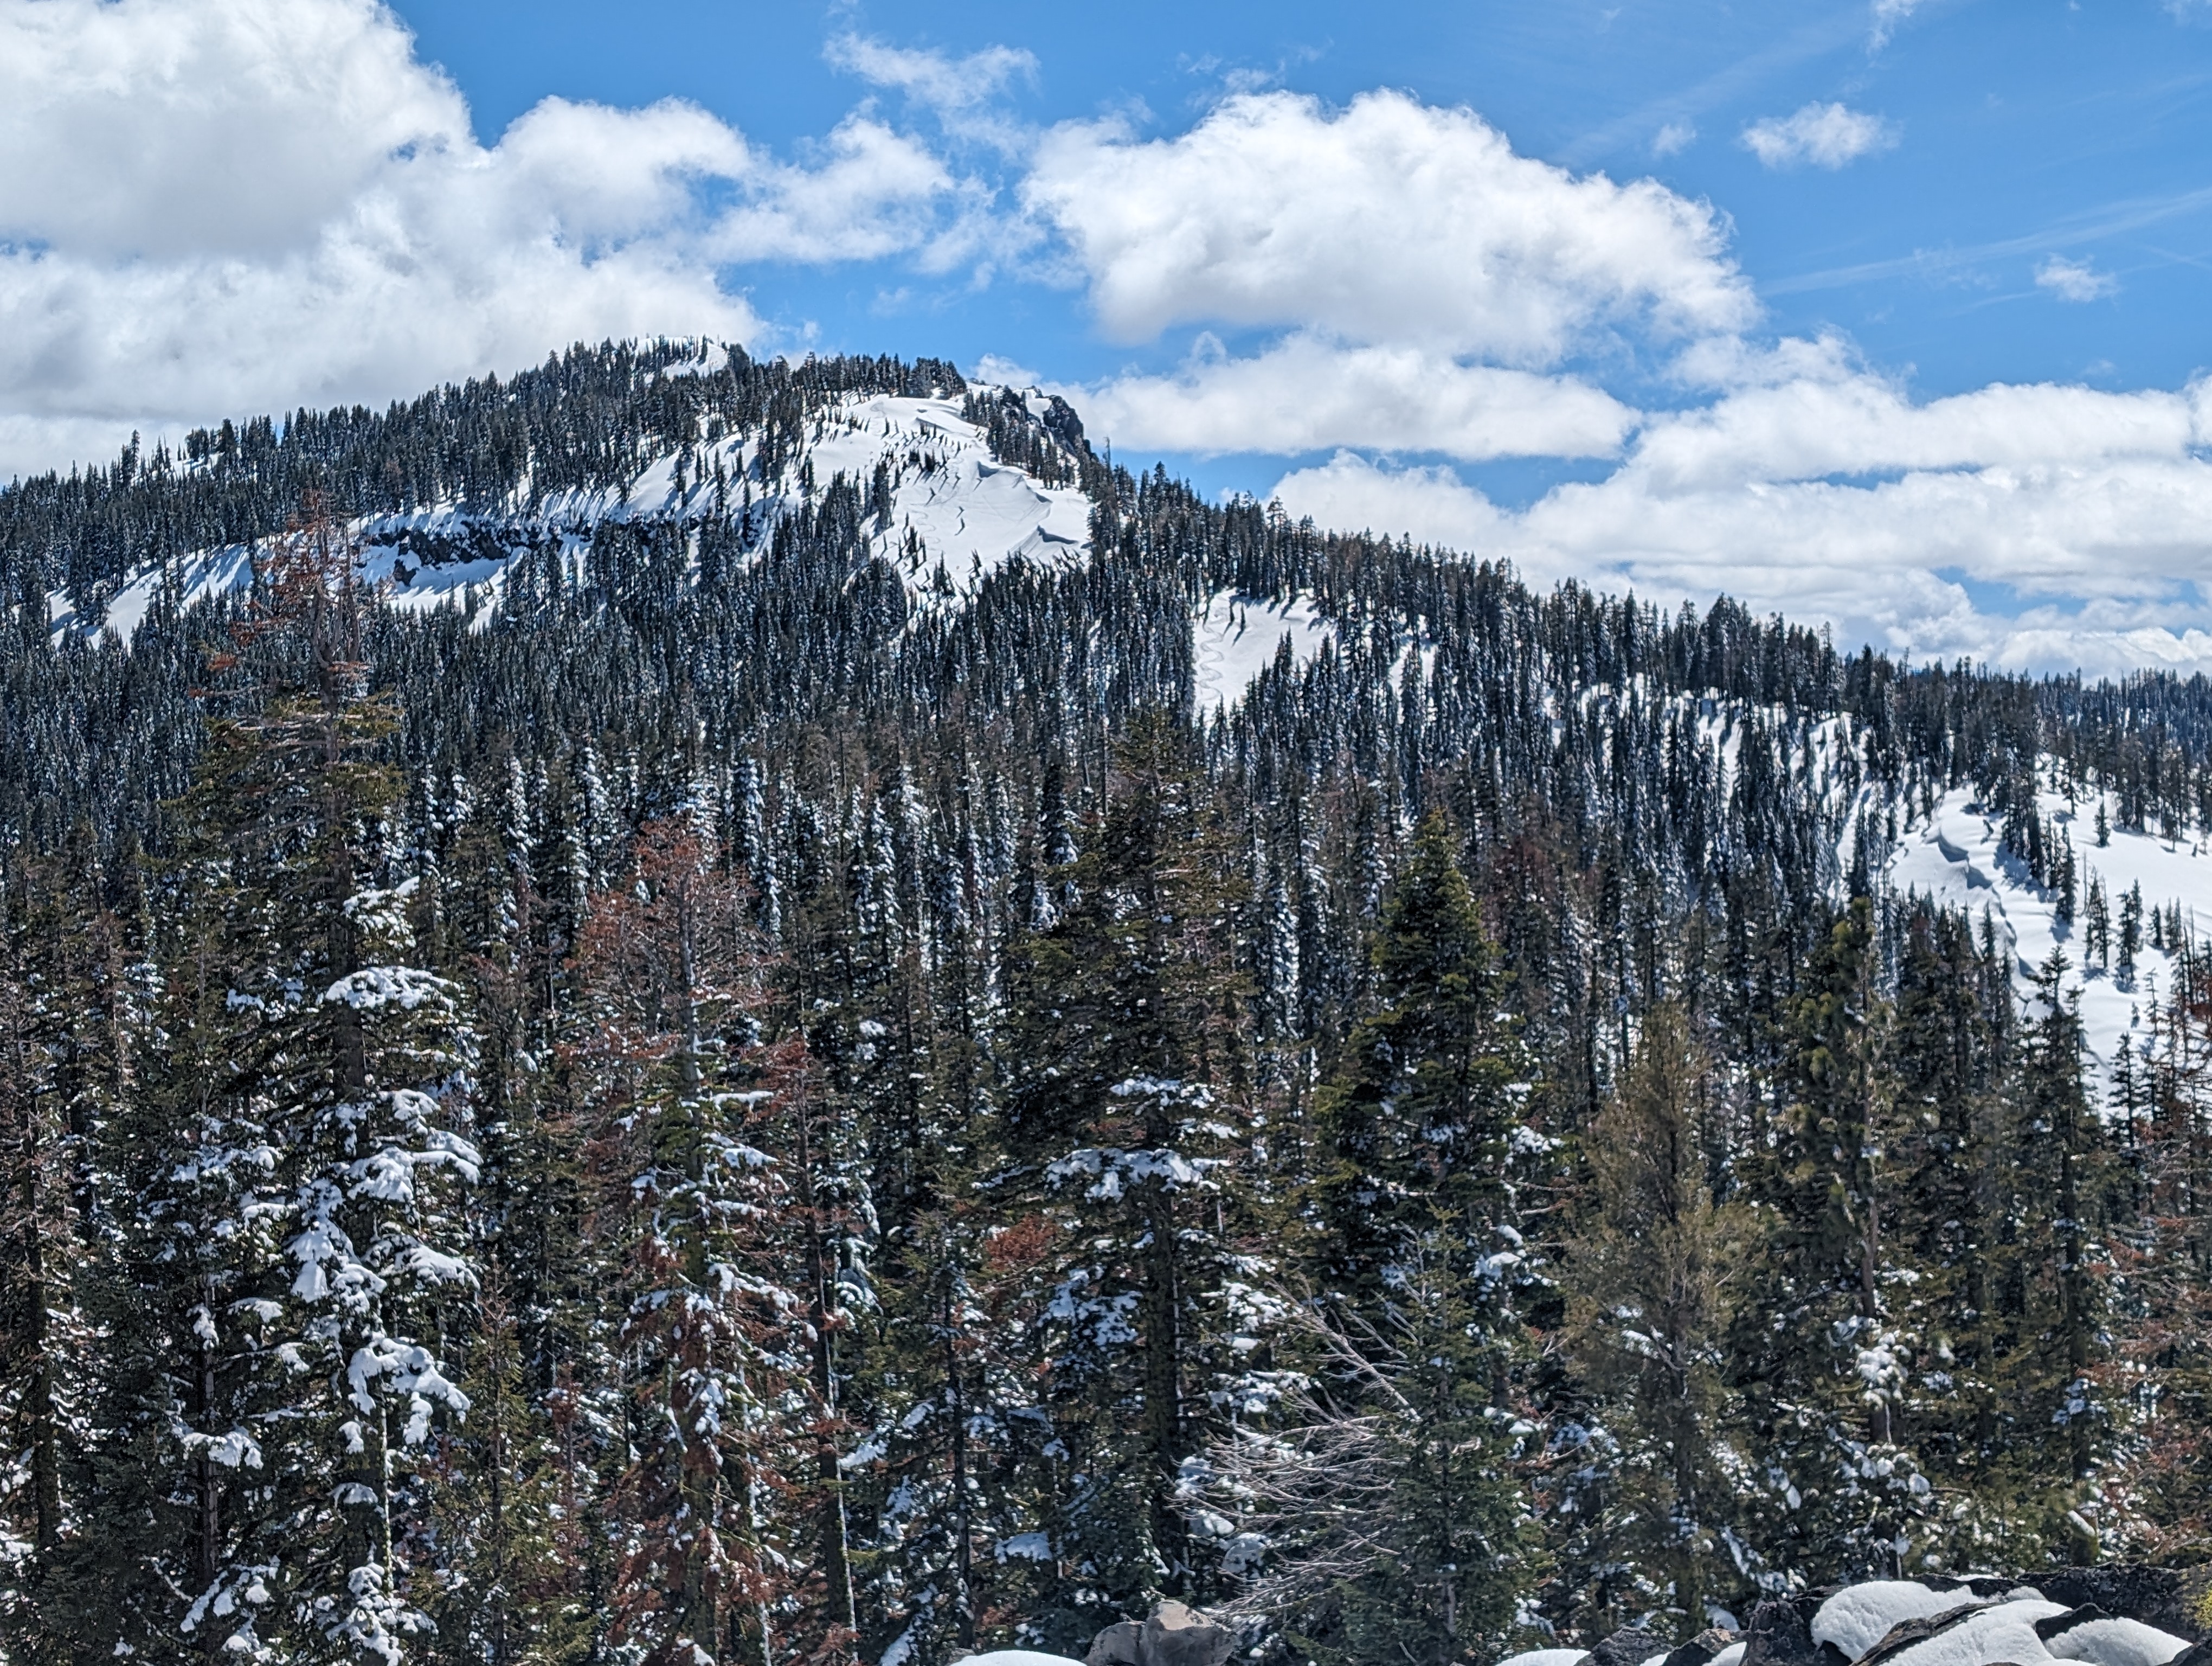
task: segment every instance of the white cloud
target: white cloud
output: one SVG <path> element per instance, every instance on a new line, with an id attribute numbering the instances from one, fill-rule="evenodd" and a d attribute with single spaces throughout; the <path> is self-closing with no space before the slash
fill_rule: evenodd
<path id="1" fill-rule="evenodd" d="M 1034 82 L 1039 68 L 1035 56 L 1025 50 L 995 45 L 958 58 L 931 50 L 902 47 L 850 32 L 831 38 L 823 51 L 826 61 L 878 87 L 896 89 L 933 112 L 947 133 L 1011 154 L 1026 147 L 1031 135 L 995 107 L 995 102 L 1012 82 Z"/>
<path id="2" fill-rule="evenodd" d="M 2134 457 L 2179 458 L 2197 441 L 2200 413 L 2188 396 L 2158 392 L 2113 394 L 2077 386 L 1998 385 L 1915 405 L 1898 385 L 1871 374 L 1858 373 L 1790 380 L 1739 391 L 1711 405 L 1650 418 L 1632 455 L 1631 468 L 1669 492 L 1918 470 L 2088 465 Z"/>
<path id="3" fill-rule="evenodd" d="M 1623 185 L 1516 155 L 1503 136 L 1469 111 L 1431 108 L 1395 92 L 1369 92 L 1335 112 L 1311 99 L 1282 92 L 1231 97 L 1185 134 L 1142 142 L 1115 123 L 1066 124 L 1043 136 L 1021 194 L 1030 210 L 1063 237 L 1101 321 L 1117 339 L 1146 340 L 1178 322 L 1315 330 L 1352 343 L 1397 344 L 1532 368 L 1556 363 L 1598 331 L 1624 327 L 1679 337 L 1743 327 L 1758 312 L 1751 290 L 1724 252 L 1724 226 L 1712 210 L 1646 179 Z"/>
<path id="4" fill-rule="evenodd" d="M 956 58 L 843 36 L 832 61 L 933 114 L 950 146 L 924 141 L 866 103 L 813 145 L 773 155 L 708 112 L 676 101 L 625 110 L 548 98 L 484 146 L 458 92 L 374 0 L 0 0 L 0 473 L 111 453 L 125 435 L 235 414 L 411 394 L 446 377 L 522 366 L 576 338 L 689 332 L 757 341 L 763 326 L 726 277 L 744 263 L 900 260 L 940 272 L 1044 239 L 1109 332 L 1140 342 L 1179 325 L 1253 332 L 1238 356 L 1206 339 L 1180 366 L 1073 389 L 1095 432 L 1129 448 L 1338 454 L 1282 478 L 1285 502 L 1330 524 L 1397 532 L 1516 560 L 1537 581 L 1568 574 L 1669 599 L 1724 591 L 1912 655 L 1972 654 L 2013 664 L 2211 666 L 2212 386 L 2130 393 L 2006 384 L 1919 401 L 1838 338 L 1766 340 L 1719 212 L 1646 179 L 1621 184 L 1523 158 L 1478 116 L 1376 91 L 1337 110 L 1284 91 L 1234 95 L 1180 135 L 1144 140 L 1114 123 L 1076 122 L 1037 134 L 1000 125 L 994 100 L 1035 67 L 1007 48 Z M 1836 166 L 1896 138 L 1874 117 L 1816 104 L 1745 134 L 1764 161 Z M 1524 508 L 1503 509 L 1436 461 L 1534 455 L 1618 458 L 1603 479 L 1559 486 Z M 1031 159 L 1012 220 L 957 162 L 967 137 Z M 1632 362 L 1663 366 L 1683 409 L 1638 412 L 1600 382 Z M 2112 293 L 2111 276 L 2054 255 L 2036 280 L 2069 301 Z M 2016 619 L 1981 612 L 1956 575 L 2011 587 L 2029 605 Z M 1376 453 L 1421 457 L 1430 467 L 1390 468 Z M 996 360 L 984 374 L 1038 379 Z"/>
<path id="5" fill-rule="evenodd" d="M 1741 141 L 1768 168 L 1784 168 L 1807 164 L 1835 170 L 1862 156 L 1896 146 L 1899 137 L 1895 128 L 1878 117 L 1851 110 L 1839 102 L 1811 102 L 1786 118 L 1769 117 L 1753 123 L 1743 131 Z"/>
<path id="6" fill-rule="evenodd" d="M 707 111 L 673 100 L 630 111 L 548 98 L 488 148 L 475 141 L 460 94 L 420 58 L 399 20 L 373 0 L 0 0 L 0 476 L 110 452 L 132 426 L 152 432 L 228 414 L 408 395 L 447 377 L 521 367 L 577 338 L 696 333 L 750 341 L 762 322 L 716 276 L 719 266 L 756 260 L 831 262 L 903 253 L 942 265 L 971 244 L 980 192 L 920 142 L 862 112 L 795 161 L 767 155 Z"/>
<path id="7" fill-rule="evenodd" d="M 1301 332 L 1251 357 L 1229 358 L 1210 337 L 1173 376 L 1125 375 L 1091 391 L 1064 390 L 1079 404 L 1089 429 L 1121 446 L 1206 453 L 1238 452 L 1286 454 L 1347 447 L 1439 453 L 1468 460 L 1511 456 L 1606 456 L 1616 453 L 1636 418 L 1630 409 L 1585 381 L 1496 367 L 1468 366 L 1413 347 L 1346 347 Z"/>
<path id="8" fill-rule="evenodd" d="M 1040 386 L 1045 379 L 1038 373 L 1018 362 L 1000 355 L 987 353 L 975 361 L 967 372 L 969 378 L 974 381 L 1024 390 Z"/>
<path id="9" fill-rule="evenodd" d="M 988 103 L 1015 80 L 1033 81 L 1039 68 L 1035 56 L 1027 51 L 995 45 L 958 59 L 934 51 L 900 47 L 872 37 L 848 33 L 833 38 L 825 47 L 825 58 L 833 66 L 848 70 L 875 85 L 897 88 L 941 111 L 970 111 Z"/>
<path id="10" fill-rule="evenodd" d="M 1909 18 L 1920 4 L 1920 0 L 1874 0 L 1871 10 L 1871 44 L 1877 48 L 1887 44 L 1897 27 Z"/>
<path id="11" fill-rule="evenodd" d="M 1509 520 L 1481 494 L 1470 488 L 1447 467 L 1384 468 L 1346 450 L 1327 463 L 1294 471 L 1279 481 L 1273 494 L 1293 516 L 1308 517 L 1324 527 L 1393 538 L 1405 536 L 1418 543 L 1471 552 L 1495 547 L 1510 538 Z"/>
<path id="12" fill-rule="evenodd" d="M 1124 448 L 1336 454 L 1282 476 L 1276 490 L 1294 514 L 1512 560 L 1538 582 L 1569 575 L 1668 601 L 1728 593 L 1911 657 L 1971 655 L 2010 665 L 2115 670 L 2145 662 L 2212 666 L 2212 597 L 2193 583 L 2212 554 L 2212 391 L 2106 392 L 2081 386 L 1997 385 L 1926 400 L 1868 364 L 1844 337 L 1757 339 L 1755 303 L 1728 254 L 1718 216 L 1646 181 L 1626 188 L 1525 161 L 1475 117 L 1374 94 L 1339 112 L 1281 94 L 1231 100 L 1182 136 L 1146 142 L 1097 123 L 1048 134 L 1024 199 L 1061 237 L 1106 328 L 1139 340 L 1183 322 L 1261 331 L 1260 344 L 1233 356 L 1209 337 L 1172 373 L 1131 373 L 1072 393 L 1092 430 Z M 1833 104 L 1753 127 L 1745 143 L 1771 165 L 1838 166 L 1897 138 L 1881 121 Z M 1516 455 L 1620 457 L 1605 478 L 1559 485 L 1525 508 L 1504 509 L 1435 458 L 1474 461 Z M 1621 359 L 1661 348 L 1682 408 L 1636 412 L 1593 378 Z M 1985 611 L 1984 581 L 2025 599 L 2016 617 Z M 1392 453 L 1425 459 L 1411 468 L 1375 460 Z"/>
<path id="13" fill-rule="evenodd" d="M 1651 142 L 1651 151 L 1655 157 L 1663 159 L 1681 153 L 1694 143 L 1698 136 L 1694 124 L 1686 120 L 1668 121 L 1660 128 Z"/>
<path id="14" fill-rule="evenodd" d="M 2051 254 L 2035 269 L 2034 280 L 2039 287 L 2048 289 L 2065 301 L 2082 303 L 2109 296 L 2118 289 L 2118 280 L 2113 276 L 2095 271 L 2091 262 L 2078 262 Z"/>
<path id="15" fill-rule="evenodd" d="M 1393 471 L 1350 457 L 1285 476 L 1275 489 L 1291 511 L 1348 529 L 1396 530 L 1519 564 L 1539 581 L 1569 575 L 1668 603 L 1724 593 L 1802 621 L 1830 621 L 1844 647 L 1865 641 L 1916 658 L 1968 655 L 2031 670 L 2080 665 L 2096 673 L 2153 662 L 2212 671 L 2212 596 L 2195 584 L 2212 547 L 2212 466 L 2198 454 L 2212 436 L 2212 388 L 2117 396 L 2062 386 L 1996 387 L 1914 406 L 1894 387 L 1859 372 L 1744 390 L 1702 410 L 1649 419 L 1624 465 L 1603 481 L 1561 485 L 1522 511 L 1505 512 L 1441 470 Z M 1954 573 L 2011 588 L 2033 604 L 2015 619 L 1979 611 Z"/>

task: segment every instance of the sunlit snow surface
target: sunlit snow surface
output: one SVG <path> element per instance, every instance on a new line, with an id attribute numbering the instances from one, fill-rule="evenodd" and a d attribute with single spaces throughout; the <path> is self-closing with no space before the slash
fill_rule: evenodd
<path id="1" fill-rule="evenodd" d="M 1275 662 L 1286 639 L 1295 663 L 1310 662 L 1330 636 L 1331 629 L 1303 594 L 1286 602 L 1244 598 L 1225 590 L 1212 594 L 1194 618 L 1194 706 L 1200 717 L 1212 715 L 1218 708 L 1234 708 L 1243 697 L 1252 681 Z"/>
<path id="2" fill-rule="evenodd" d="M 1905 1621 L 1925 1619 L 1980 1602 L 1969 1590 L 1936 1590 L 1915 1580 L 1874 1580 L 1848 1587 L 1821 1604 L 1808 1627 L 1814 1644 L 1833 1643 L 1847 1659 L 1855 1660 L 1881 1641 L 1895 1626 Z M 2023 1588 L 2015 1594 L 2026 1598 L 2040 1597 L 2033 1589 Z"/>
<path id="3" fill-rule="evenodd" d="M 2088 1048 L 2092 1094 L 2101 1102 L 2112 1085 L 2113 1063 L 2131 1035 L 2138 1046 L 2145 1040 L 2152 1007 L 2172 986 L 2176 956 L 2150 946 L 2148 920 L 2132 981 L 2124 984 L 2110 969 L 2086 965 L 2082 936 L 2092 875 L 2103 883 L 2117 943 L 2119 904 L 2132 885 L 2140 885 L 2146 912 L 2179 903 L 2190 941 L 2212 930 L 2212 847 L 2200 836 L 2174 841 L 2118 828 L 2117 802 L 2104 799 L 2110 842 L 2098 847 L 2094 831 L 2100 800 L 2094 793 L 2072 804 L 2056 791 L 2039 793 L 2041 813 L 2069 836 L 2076 864 L 2076 918 L 2070 927 L 2057 920 L 2058 897 L 2033 884 L 2022 861 L 2001 848 L 2002 818 L 1983 812 L 1972 791 L 1962 787 L 1937 800 L 1931 814 L 1901 825 L 1887 879 L 1894 893 L 1915 892 L 1965 913 L 1978 925 L 1986 911 L 2012 956 L 2015 986 L 2024 992 L 2055 947 L 2071 963 L 2063 988 L 2077 993 Z"/>
<path id="4" fill-rule="evenodd" d="M 764 544 L 776 521 L 803 506 L 802 465 L 811 460 L 817 490 L 842 472 L 866 489 L 878 461 L 890 463 L 896 481 L 890 525 L 873 534 L 874 552 L 893 562 L 920 602 L 970 597 L 979 582 L 1016 560 L 1050 565 L 1079 562 L 1088 555 L 1090 502 L 1078 488 L 1048 486 L 992 458 L 985 433 L 963 419 L 957 400 L 854 395 L 822 416 L 807 447 L 774 480 L 754 482 L 754 547 Z M 355 520 L 347 530 L 363 547 L 363 573 L 396 607 L 424 611 L 448 603 L 473 604 L 488 622 L 499 600 L 509 560 L 529 547 L 558 544 L 568 569 L 578 573 L 594 526 L 612 520 L 694 526 L 717 508 L 713 478 L 718 465 L 728 483 L 723 503 L 732 509 L 748 468 L 758 457 L 756 440 L 732 439 L 694 448 L 679 486 L 678 454 L 654 459 L 623 491 L 555 493 L 538 504 L 472 508 L 449 503 Z M 133 572 L 99 617 L 80 618 L 60 592 L 49 598 L 49 617 L 56 632 L 74 629 L 93 637 L 111 628 L 127 643 L 166 585 L 173 585 L 179 605 L 243 587 L 251 581 L 251 551 L 235 545 Z M 498 553 L 428 564 L 403 546 L 408 538 L 491 548 Z M 909 528 L 921 548 L 918 556 L 906 554 Z"/>
<path id="5" fill-rule="evenodd" d="M 910 525 L 927 552 L 927 560 L 907 571 L 910 587 L 940 563 L 962 594 L 1013 559 L 1051 565 L 1083 558 L 1088 550 L 1090 502 L 1079 489 L 1045 487 L 1018 468 L 994 460 L 982 432 L 962 419 L 958 404 L 951 401 L 875 396 L 852 401 L 809 450 L 818 481 L 844 471 L 866 486 L 879 459 L 899 464 L 912 452 L 926 453 L 936 465 L 927 471 L 909 470 L 894 490 L 890 526 L 878 538 L 884 554 L 895 556 Z"/>

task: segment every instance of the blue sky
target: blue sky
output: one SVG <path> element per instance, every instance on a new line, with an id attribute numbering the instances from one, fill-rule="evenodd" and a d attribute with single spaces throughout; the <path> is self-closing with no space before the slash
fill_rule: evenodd
<path id="1" fill-rule="evenodd" d="M 0 0 L 0 472 L 104 453 L 131 427 L 160 432 L 235 410 L 404 394 L 438 378 L 514 368 L 580 334 L 702 331 L 773 351 L 927 352 L 1062 391 L 1124 457 L 1162 457 L 1211 490 L 1249 489 L 1327 522 L 1399 532 L 1671 600 L 1727 590 L 1913 657 L 1963 654 L 2030 667 L 2212 666 L 2212 0 L 1847 0 L 1838 4 L 1633 0 L 1443 5 L 761 6 L 681 0 Z"/>
<path id="2" fill-rule="evenodd" d="M 957 58 L 997 44 L 1031 52 L 1036 75 L 1009 88 L 1007 106 L 1030 123 L 1131 112 L 1149 132 L 1187 126 L 1232 86 L 1280 85 L 1340 103 L 1377 86 L 1480 111 L 1525 154 L 1622 179 L 1648 173 L 1730 216 L 1735 252 L 1782 333 L 1840 329 L 1925 393 L 1961 392 L 1993 380 L 2083 380 L 2098 386 L 2178 385 L 2212 362 L 2212 4 L 2175 9 L 2157 0 L 1928 0 L 1893 21 L 1880 47 L 1867 0 L 1831 4 L 1559 0 L 1486 4 L 1125 4 L 1103 8 L 981 4 L 934 9 L 917 30 L 907 9 L 663 3 L 601 3 L 430 0 L 399 7 L 429 57 L 456 76 L 487 142 L 546 93 L 634 105 L 671 94 L 698 101 L 764 142 L 791 148 L 823 134 L 869 89 L 826 61 L 824 42 L 849 29 Z M 1172 339 L 1146 353 L 1099 339 L 1079 295 L 1022 283 L 916 283 L 895 260 L 825 274 L 806 267 L 737 275 L 769 318 L 839 347 L 1000 354 L 1074 380 L 1180 353 Z M 1896 148 L 1840 169 L 1769 170 L 1737 138 L 1752 121 L 1832 99 L 1879 115 L 1898 128 Z M 2054 254 L 2090 263 L 2119 286 L 2097 304 L 2069 304 L 2033 282 L 2038 262 Z M 1674 123 L 1696 131 L 1675 155 L 1655 155 L 1656 136 Z"/>

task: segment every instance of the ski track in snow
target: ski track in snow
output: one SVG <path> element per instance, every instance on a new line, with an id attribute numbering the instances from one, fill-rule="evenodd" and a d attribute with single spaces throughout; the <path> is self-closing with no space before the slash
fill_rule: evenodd
<path id="1" fill-rule="evenodd" d="M 1237 704 L 1257 676 L 1274 664 L 1285 639 L 1290 639 L 1294 661 L 1302 665 L 1311 661 L 1332 636 L 1334 629 L 1316 613 L 1310 599 L 1301 594 L 1286 601 L 1245 598 L 1224 589 L 1212 595 L 1194 616 L 1194 688 L 1195 712 L 1202 718 Z"/>

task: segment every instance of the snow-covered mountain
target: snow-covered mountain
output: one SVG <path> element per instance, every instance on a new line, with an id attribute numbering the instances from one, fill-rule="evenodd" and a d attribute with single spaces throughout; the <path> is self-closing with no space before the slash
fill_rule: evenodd
<path id="1" fill-rule="evenodd" d="M 735 517 L 749 557 L 766 547 L 778 523 L 841 474 L 869 492 L 882 472 L 890 507 L 872 536 L 872 551 L 896 568 L 917 603 L 933 606 L 969 596 L 983 579 L 1014 561 L 1055 565 L 1088 556 L 1090 503 L 1079 488 L 1050 484 L 993 456 L 988 436 L 956 399 L 854 393 L 817 417 L 805 446 L 766 469 L 759 433 L 729 435 L 653 458 L 623 491 L 568 491 L 489 507 L 447 503 L 356 519 L 347 529 L 362 546 L 363 571 L 392 606 L 410 611 L 461 605 L 480 623 L 495 617 L 512 562 L 523 554 L 556 549 L 568 570 L 580 575 L 595 530 L 608 521 L 674 527 L 694 536 L 707 522 Z M 53 629 L 95 636 L 109 629 L 127 642 L 158 594 L 168 587 L 181 605 L 251 583 L 252 550 L 237 544 L 136 569 L 98 611 L 83 617 L 62 590 L 48 598 Z M 1000 390 L 976 386 L 971 393 L 988 399 Z"/>
<path id="2" fill-rule="evenodd" d="M 1089 559 L 1091 503 L 1065 468 L 1052 480 L 1000 459 L 975 412 L 997 404 L 1014 410 L 1056 461 L 1073 465 L 1077 450 L 1059 438 L 1066 416 L 1048 396 L 971 384 L 965 398 L 854 392 L 828 401 L 813 413 L 798 444 L 770 449 L 763 429 L 728 433 L 652 455 L 623 488 L 532 493 L 526 481 L 493 505 L 448 502 L 354 520 L 364 571 L 392 607 L 417 612 L 456 606 L 480 629 L 497 617 L 514 563 L 526 554 L 552 560 L 580 583 L 595 536 L 611 522 L 678 533 L 696 544 L 708 526 L 738 528 L 740 561 L 758 560 L 781 525 L 842 476 L 872 504 L 868 551 L 896 571 L 916 609 L 959 608 L 989 576 L 1016 562 L 1065 568 Z M 1676 696 L 1715 757 L 1718 791 L 1731 789 L 1744 737 L 1754 725 L 1785 737 L 1793 774 L 1843 830 L 1836 873 L 1848 870 L 1853 829 L 1868 818 L 1895 824 L 1881 876 L 1892 895 L 1920 894 L 1992 923 L 2024 997 L 2054 949 L 2069 961 L 2064 988 L 2079 996 L 2099 1094 L 2110 1094 L 2122 1050 L 2147 1045 L 2152 1005 L 2172 988 L 2179 948 L 2146 933 L 2130 976 L 2084 952 L 2082 920 L 2063 921 L 2058 897 L 2002 846 L 2002 822 L 1964 787 L 1927 803 L 1847 791 L 1846 757 L 1856 744 L 1847 717 L 1798 720 L 1741 701 Z M 2110 796 L 2069 797 L 2054 787 L 2041 793 L 2040 812 L 2076 851 L 2081 897 L 2095 875 L 2113 909 L 2137 886 L 2145 909 L 2179 910 L 2187 942 L 2212 923 L 2212 840 L 2126 830 Z M 1340 634 L 1312 594 L 1257 598 L 1218 587 L 1191 607 L 1193 708 L 1204 717 L 1235 708 L 1256 678 L 1277 664 L 1305 666 Z M 47 598 L 53 633 L 95 638 L 110 629 L 126 643 L 165 590 L 178 605 L 245 587 L 252 580 L 252 549 L 232 544 L 137 567 L 87 613 L 58 588 Z M 1581 693 L 1585 710 L 1620 701 L 1625 691 L 1594 686 Z M 1417 644 L 1402 642 L 1394 679 Z M 2100 803 L 2108 836 L 2095 842 Z M 1418 644 L 1427 671 L 1436 645 Z"/>

